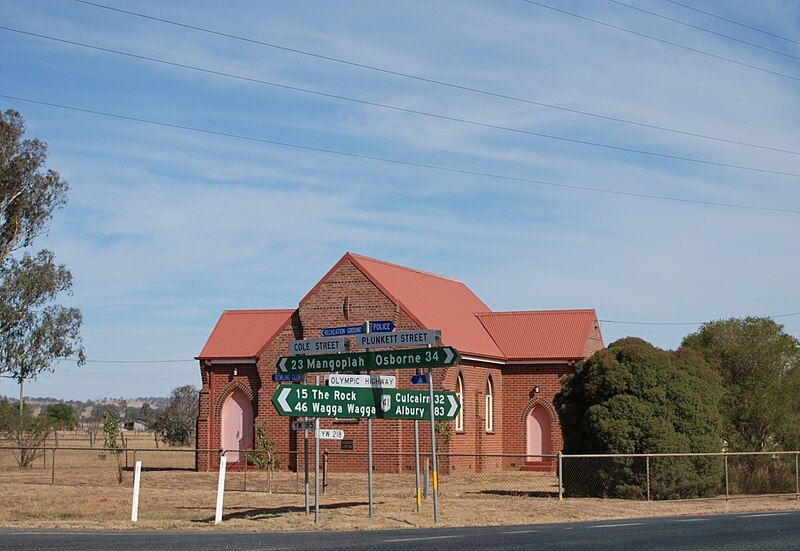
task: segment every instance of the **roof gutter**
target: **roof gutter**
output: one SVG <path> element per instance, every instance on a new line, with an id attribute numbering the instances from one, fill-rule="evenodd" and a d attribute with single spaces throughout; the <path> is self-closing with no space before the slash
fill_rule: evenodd
<path id="1" fill-rule="evenodd" d="M 257 363 L 257 358 L 241 358 L 235 359 L 213 358 L 195 358 L 202 362 L 207 362 L 213 365 L 248 365 Z"/>
<path id="2" fill-rule="evenodd" d="M 492 359 L 462 354 L 462 359 L 486 363 L 501 365 L 546 365 L 561 364 L 568 365 L 578 360 L 564 359 L 540 360 L 506 360 Z"/>

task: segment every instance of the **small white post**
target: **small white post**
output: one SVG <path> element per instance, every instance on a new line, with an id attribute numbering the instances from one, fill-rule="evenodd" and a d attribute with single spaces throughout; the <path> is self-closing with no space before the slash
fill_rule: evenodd
<path id="1" fill-rule="evenodd" d="M 134 476 L 133 495 L 131 515 L 131 522 L 136 523 L 138 520 L 138 511 L 140 490 L 141 468 L 141 461 L 136 461 L 135 464 Z"/>
<path id="2" fill-rule="evenodd" d="M 224 454 L 220 457 L 219 476 L 217 494 L 215 518 L 215 525 L 221 524 L 222 519 L 223 500 L 224 492 L 225 476 L 226 468 L 226 463 L 227 459 Z"/>

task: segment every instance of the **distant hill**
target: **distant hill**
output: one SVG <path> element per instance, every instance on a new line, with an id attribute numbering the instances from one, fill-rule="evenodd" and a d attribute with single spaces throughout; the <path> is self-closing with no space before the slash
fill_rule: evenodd
<path id="1" fill-rule="evenodd" d="M 34 414 L 38 415 L 48 404 L 59 403 L 65 403 L 73 406 L 77 412 L 79 417 L 89 417 L 94 408 L 98 406 L 115 409 L 122 419 L 136 419 L 139 411 L 144 404 L 149 404 L 150 408 L 157 411 L 163 410 L 169 403 L 170 397 L 103 398 L 83 401 L 75 400 L 65 400 L 49 397 L 26 397 L 24 402 L 31 407 Z M 7 399 L 13 403 L 17 403 L 19 399 L 12 396 L 0 396 L 0 399 Z"/>

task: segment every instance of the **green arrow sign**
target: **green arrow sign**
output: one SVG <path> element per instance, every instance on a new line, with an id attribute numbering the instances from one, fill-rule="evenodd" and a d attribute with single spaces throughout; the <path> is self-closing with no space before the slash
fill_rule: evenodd
<path id="1" fill-rule="evenodd" d="M 327 372 L 342 372 L 370 370 L 412 368 L 445 367 L 453 365 L 460 359 L 458 351 L 454 347 L 441 347 L 334 354 L 327 354 L 312 356 L 288 356 L 279 358 L 276 364 L 278 371 L 282 373 Z"/>
<path id="2" fill-rule="evenodd" d="M 281 384 L 272 397 L 272 402 L 281 416 L 298 417 L 302 416 L 315 417 L 359 418 L 409 419 L 414 420 L 430 419 L 430 401 L 428 391 L 313 386 L 305 385 Z M 452 392 L 434 392 L 434 414 L 437 419 L 451 420 L 455 418 L 461 406 L 456 394 Z"/>

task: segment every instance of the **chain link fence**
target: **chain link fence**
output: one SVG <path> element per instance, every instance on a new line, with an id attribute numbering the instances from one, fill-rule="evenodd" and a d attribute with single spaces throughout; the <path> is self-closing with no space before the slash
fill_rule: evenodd
<path id="1" fill-rule="evenodd" d="M 721 497 L 793 495 L 800 500 L 800 452 L 741 452 L 658 454 L 561 455 L 561 480 L 563 497 L 594 497 L 656 501 L 712 498 Z"/>

